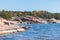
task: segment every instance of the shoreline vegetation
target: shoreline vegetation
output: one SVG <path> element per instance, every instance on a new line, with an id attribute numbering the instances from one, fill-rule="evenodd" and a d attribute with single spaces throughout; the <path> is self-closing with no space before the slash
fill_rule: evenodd
<path id="1" fill-rule="evenodd" d="M 17 25 L 15 24 L 30 24 L 37 23 L 41 24 L 54 23 L 60 23 L 60 13 L 53 13 L 46 11 L 35 11 L 37 10 L 33 11 L 23 11 L 25 12 L 19 11 L 7 11 L 4 10 L 0 11 L 0 34 L 10 33 L 21 32 L 26 30 L 28 28 L 24 27 L 20 27 Z"/>

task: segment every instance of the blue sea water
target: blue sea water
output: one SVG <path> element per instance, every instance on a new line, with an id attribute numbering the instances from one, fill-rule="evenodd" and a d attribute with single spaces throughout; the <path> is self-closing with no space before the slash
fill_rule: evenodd
<path id="1" fill-rule="evenodd" d="M 22 24 L 20 25 L 30 26 L 32 27 L 28 29 L 24 32 L 13 33 L 11 34 L 0 35 L 0 40 L 60 40 L 60 24 Z"/>

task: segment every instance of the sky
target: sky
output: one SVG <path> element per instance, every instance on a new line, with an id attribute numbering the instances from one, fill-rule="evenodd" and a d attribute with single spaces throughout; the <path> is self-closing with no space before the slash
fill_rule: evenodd
<path id="1" fill-rule="evenodd" d="M 37 10 L 38 11 L 42 10 L 46 11 L 44 10 L 51 12 L 60 12 L 60 0 L 0 0 L 0 10 L 4 10 L 2 9 L 7 10 L 22 11 L 30 11 Z"/>

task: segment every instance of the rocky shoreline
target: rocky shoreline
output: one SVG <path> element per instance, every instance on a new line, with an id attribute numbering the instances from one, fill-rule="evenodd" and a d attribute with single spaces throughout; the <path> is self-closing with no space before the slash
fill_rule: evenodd
<path id="1" fill-rule="evenodd" d="M 24 27 L 21 27 L 15 24 L 17 24 L 17 21 L 13 21 L 4 19 L 5 18 L 0 18 L 0 34 L 5 34 L 18 32 L 22 32 L 26 30 L 27 28 L 23 26 Z"/>
<path id="2" fill-rule="evenodd" d="M 17 29 L 13 29 L 7 30 L 8 29 L 4 30 L 2 30 L 1 29 L 0 34 L 6 34 L 11 33 L 22 32 L 26 30 L 22 28 L 15 28 Z"/>
<path id="3" fill-rule="evenodd" d="M 12 19 L 15 21 L 17 21 L 21 24 L 31 24 L 36 23 L 43 24 L 54 23 L 60 23 L 60 20 L 56 20 L 55 18 L 47 19 L 45 19 L 37 17 L 30 16 L 26 15 L 28 16 L 24 16 L 20 18 L 21 17 L 13 17 Z"/>
<path id="4" fill-rule="evenodd" d="M 37 23 L 42 24 L 55 23 L 60 23 L 60 20 L 57 20 L 53 18 L 51 19 L 45 19 L 37 17 L 38 18 L 30 16 L 26 15 L 28 16 L 20 17 L 22 18 L 19 17 L 15 18 L 11 18 L 14 20 L 7 20 L 1 17 L 0 18 L 0 34 L 10 33 L 21 32 L 22 32 L 29 28 L 30 27 L 20 27 L 17 25 L 15 24 L 30 24 Z"/>

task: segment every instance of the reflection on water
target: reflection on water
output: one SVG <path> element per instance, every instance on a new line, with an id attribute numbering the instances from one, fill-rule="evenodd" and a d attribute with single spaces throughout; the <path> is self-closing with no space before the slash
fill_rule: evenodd
<path id="1" fill-rule="evenodd" d="M 32 26 L 32 27 L 24 32 L 15 33 L 11 34 L 0 35 L 0 40 L 60 40 L 60 24 L 23 24 L 26 26 Z"/>

